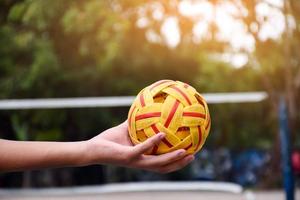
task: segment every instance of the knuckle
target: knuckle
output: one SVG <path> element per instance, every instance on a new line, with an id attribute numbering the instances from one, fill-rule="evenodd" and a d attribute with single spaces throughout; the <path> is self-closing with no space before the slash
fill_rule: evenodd
<path id="1" fill-rule="evenodd" d="M 156 138 L 151 138 L 149 141 L 149 146 L 153 146 L 156 145 L 157 141 Z"/>
<path id="2" fill-rule="evenodd" d="M 128 162 L 133 162 L 131 161 L 135 160 L 136 156 L 132 150 L 131 152 L 129 152 L 126 158 Z"/>
<path id="3" fill-rule="evenodd" d="M 121 152 L 119 156 L 121 157 L 123 164 L 129 165 L 128 164 L 132 163 L 135 157 L 132 151 L 123 151 L 125 152 Z"/>
<path id="4" fill-rule="evenodd" d="M 133 149 L 131 157 L 132 155 L 133 157 L 137 155 L 138 154 L 142 154 L 145 150 L 146 149 L 147 149 L 145 145 L 143 143 L 139 143 L 141 144 L 136 145 Z"/>

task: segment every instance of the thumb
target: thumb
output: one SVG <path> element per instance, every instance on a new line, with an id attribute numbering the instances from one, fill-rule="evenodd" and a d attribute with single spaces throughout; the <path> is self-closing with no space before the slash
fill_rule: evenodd
<path id="1" fill-rule="evenodd" d="M 142 154 L 143 154 L 156 145 L 158 145 L 160 142 L 165 136 L 165 134 L 163 133 L 159 133 L 149 138 L 145 141 L 144 142 L 139 144 L 135 146 L 134 147 L 134 155 L 138 156 Z"/>

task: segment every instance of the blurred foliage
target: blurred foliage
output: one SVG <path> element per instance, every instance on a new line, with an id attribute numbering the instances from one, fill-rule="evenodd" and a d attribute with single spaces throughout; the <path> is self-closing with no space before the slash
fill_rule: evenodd
<path id="1" fill-rule="evenodd" d="M 12 125 L 13 129 L 16 134 L 16 139 L 21 141 L 25 141 L 28 140 L 28 128 L 26 122 L 25 122 L 22 124 L 19 119 L 17 115 L 13 115 L 12 118 Z"/>
<path id="2" fill-rule="evenodd" d="M 260 24 L 255 15 L 255 5 L 260 1 L 231 1 L 248 10 L 248 15 L 236 17 L 243 22 L 255 39 L 255 51 L 249 54 L 249 62 L 239 69 L 210 55 L 227 52 L 230 46 L 227 42 L 216 40 L 214 36 L 216 29 L 212 23 L 209 29 L 212 36 L 202 40 L 200 44 L 192 41 L 193 18 L 182 16 L 178 11 L 178 1 L 157 1 L 80 0 L 76 1 L 42 0 L 2 0 L 0 6 L 0 99 L 27 98 L 43 98 L 66 97 L 135 95 L 140 89 L 159 79 L 171 79 L 184 81 L 194 86 L 201 92 L 227 92 L 267 90 L 272 98 L 264 104 L 210 105 L 212 119 L 212 131 L 207 143 L 207 147 L 225 146 L 232 149 L 258 148 L 269 149 L 273 147 L 277 132 L 276 108 L 272 107 L 274 94 L 284 93 L 287 87 L 286 65 L 291 65 L 293 77 L 297 115 L 294 121 L 299 123 L 299 89 L 300 85 L 299 58 L 299 46 L 300 35 L 299 30 L 300 6 L 298 1 L 287 1 L 291 7 L 284 7 L 281 12 L 293 18 L 298 29 L 288 29 L 279 40 L 268 39 L 262 42 L 257 36 L 257 32 L 251 30 L 251 23 Z M 3 138 L 25 140 L 77 140 L 90 138 L 105 129 L 117 124 L 126 119 L 127 108 L 108 108 L 104 109 L 78 109 L 1 111 L 0 116 L 0 134 Z M 175 48 L 168 47 L 160 30 L 165 18 L 171 16 L 178 16 L 181 40 Z M 157 6 L 163 8 L 164 13 L 162 19 L 155 19 L 152 14 Z M 138 27 L 137 22 L 142 15 L 150 21 L 148 27 Z M 150 30 L 159 40 L 151 41 L 146 37 Z M 212 3 L 217 4 L 223 2 L 219 0 Z"/>

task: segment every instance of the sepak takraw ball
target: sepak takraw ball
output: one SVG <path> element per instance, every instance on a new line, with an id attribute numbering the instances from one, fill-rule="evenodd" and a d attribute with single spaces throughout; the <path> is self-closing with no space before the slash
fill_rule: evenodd
<path id="1" fill-rule="evenodd" d="M 135 145 L 144 141 L 148 138 L 160 132 L 162 132 L 166 134 L 165 138 L 156 146 L 147 152 L 150 154 L 161 154 L 170 152 L 179 149 L 186 149 L 188 153 L 193 154 L 199 151 L 203 145 L 209 133 L 211 121 L 207 104 L 203 97 L 192 87 L 185 83 L 179 81 L 165 80 L 161 80 L 141 90 L 135 99 L 128 113 L 128 129 L 131 140 Z"/>

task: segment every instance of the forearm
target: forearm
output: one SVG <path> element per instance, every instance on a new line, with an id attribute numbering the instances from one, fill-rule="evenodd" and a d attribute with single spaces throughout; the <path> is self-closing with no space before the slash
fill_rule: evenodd
<path id="1" fill-rule="evenodd" d="M 149 150 L 158 145 L 165 136 L 163 133 L 156 134 L 140 144 L 133 146 L 128 135 L 127 128 L 127 122 L 125 122 L 120 125 L 107 130 L 87 141 L 73 142 L 28 142 L 4 140 L 0 140 L 0 172 L 15 171 L 48 168 L 74 166 L 82 166 L 94 164 L 112 164 L 120 166 L 143 169 L 163 173 L 168 173 L 179 169 L 185 166 L 194 159 L 194 155 L 187 155 L 185 150 L 181 149 L 168 153 L 160 155 L 145 155 Z"/>
<path id="2" fill-rule="evenodd" d="M 75 166 L 81 166 L 89 164 L 89 159 L 87 155 L 85 155 L 87 147 L 86 142 L 30 142 L 3 140 L 0 139 L 0 171 L 15 171 L 31 169 L 37 169 L 54 167 Z"/>

